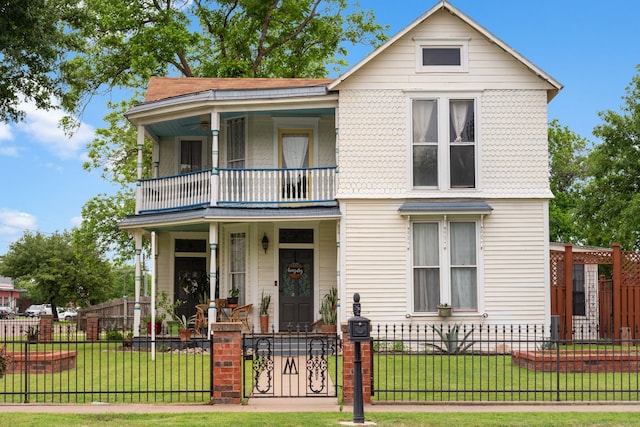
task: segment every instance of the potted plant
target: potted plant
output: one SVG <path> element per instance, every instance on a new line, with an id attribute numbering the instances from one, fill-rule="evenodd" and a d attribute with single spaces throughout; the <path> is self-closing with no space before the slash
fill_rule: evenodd
<path id="1" fill-rule="evenodd" d="M 452 306 L 447 303 L 441 303 L 437 305 L 438 315 L 441 317 L 450 317 L 452 313 Z"/>
<path id="2" fill-rule="evenodd" d="M 337 290 L 334 286 L 323 298 L 321 306 L 320 312 L 322 319 L 322 324 L 320 328 L 321 332 L 336 332 L 337 312 Z"/>
<path id="3" fill-rule="evenodd" d="M 237 288 L 231 288 L 229 292 L 229 296 L 227 300 L 228 307 L 236 307 L 238 303 L 239 295 L 240 290 Z"/>
<path id="4" fill-rule="evenodd" d="M 190 339 L 194 329 L 189 328 L 191 324 L 192 326 L 195 322 L 195 315 L 191 316 L 188 318 L 184 315 L 178 317 L 176 314 L 175 319 L 180 323 L 179 330 L 180 341 L 186 341 Z"/>
<path id="5" fill-rule="evenodd" d="M 156 313 L 155 321 L 153 325 L 156 336 L 162 332 L 162 326 L 163 322 L 166 317 L 165 313 Z M 146 324 L 147 330 L 147 334 L 150 335 L 152 331 L 152 323 L 151 314 L 149 313 L 142 318 L 142 321 Z"/>
<path id="6" fill-rule="evenodd" d="M 26 331 L 27 341 L 30 342 L 35 342 L 38 340 L 39 332 L 39 327 L 36 325 L 29 325 Z"/>
<path id="7" fill-rule="evenodd" d="M 133 332 L 129 330 L 130 331 L 126 331 L 123 338 L 123 347 L 132 347 L 133 333 Z"/>
<path id="8" fill-rule="evenodd" d="M 260 306 L 259 308 L 260 320 L 261 333 L 268 333 L 269 317 L 268 311 L 270 304 L 271 298 L 270 294 L 265 295 L 263 290 Z"/>

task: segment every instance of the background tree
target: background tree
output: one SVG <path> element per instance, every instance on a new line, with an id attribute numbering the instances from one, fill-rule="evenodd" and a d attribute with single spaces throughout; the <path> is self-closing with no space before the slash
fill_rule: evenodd
<path id="1" fill-rule="evenodd" d="M 53 312 L 56 316 L 55 307 L 62 306 L 72 302 L 85 306 L 104 301 L 110 296 L 113 280 L 109 263 L 101 258 L 94 245 L 79 238 L 75 239 L 70 232 L 56 233 L 47 236 L 39 232 L 32 233 L 27 232 L 17 241 L 12 243 L 0 266 L 0 275 L 17 279 L 29 289 L 30 296 L 37 301 L 52 304 Z"/>
<path id="2" fill-rule="evenodd" d="M 74 49 L 74 35 L 64 31 L 64 22 L 74 22 L 78 17 L 78 9 L 67 8 L 64 0 L 0 0 L 0 122 L 18 121 L 24 119 L 24 113 L 18 105 L 23 101 L 33 101 L 39 109 L 50 109 L 56 107 L 56 99 L 63 95 L 63 84 L 60 75 L 56 73 L 65 53 L 70 49 Z"/>
<path id="3" fill-rule="evenodd" d="M 578 223 L 587 237 L 586 242 L 591 245 L 608 246 L 615 242 L 619 243 L 626 249 L 640 251 L 640 74 L 636 74 L 627 88 L 620 113 L 610 110 L 599 113 L 603 123 L 594 129 L 594 135 L 601 139 L 601 143 L 596 146 L 588 157 L 587 165 L 589 178 L 585 186 L 578 208 Z M 636 72 L 640 72 L 639 65 Z"/>
<path id="4" fill-rule="evenodd" d="M 124 112 L 143 99 L 140 92 L 151 76 L 218 77 L 327 77 L 331 67 L 345 66 L 348 45 L 367 43 L 374 47 L 386 39 L 384 32 L 387 28 L 376 23 L 372 12 L 359 9 L 356 3 L 345 0 L 191 0 L 177 1 L 159 0 L 152 2 L 145 0 L 86 0 L 78 5 L 85 19 L 73 28 L 84 43 L 82 49 L 61 69 L 70 90 L 65 95 L 63 104 L 67 111 L 77 114 L 92 96 L 102 90 L 121 89 L 133 94 L 131 99 L 109 105 L 111 111 L 106 118 L 109 126 L 98 130 L 98 136 L 89 146 L 89 160 L 85 165 L 85 169 L 101 169 L 104 178 L 121 186 L 121 190 L 114 196 L 99 195 L 83 207 L 83 234 L 93 236 L 122 260 L 133 257 L 133 247 L 116 226 L 120 219 L 134 213 L 131 185 L 136 179 L 136 130 L 124 119 Z M 144 177 L 149 177 L 151 144 L 148 140 L 145 147 Z"/>
<path id="5" fill-rule="evenodd" d="M 586 175 L 586 154 L 587 140 L 574 133 L 566 126 L 561 126 L 558 120 L 554 119 L 549 125 L 548 133 L 549 151 L 549 172 L 550 186 L 555 198 L 549 201 L 549 221 L 550 241 L 555 242 L 578 243 L 584 241 L 584 235 L 576 225 L 577 208 L 580 191 L 580 187 L 584 182 Z"/>

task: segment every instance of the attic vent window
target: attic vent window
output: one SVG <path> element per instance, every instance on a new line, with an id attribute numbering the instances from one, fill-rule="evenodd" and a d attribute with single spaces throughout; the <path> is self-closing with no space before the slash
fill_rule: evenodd
<path id="1" fill-rule="evenodd" d="M 468 68 L 468 38 L 454 38 L 452 39 L 416 39 L 416 60 L 417 72 L 421 73 L 430 72 L 466 72 Z"/>
<path id="2" fill-rule="evenodd" d="M 422 51 L 423 58 L 422 60 L 423 66 L 461 66 L 461 59 L 460 48 L 423 48 Z"/>

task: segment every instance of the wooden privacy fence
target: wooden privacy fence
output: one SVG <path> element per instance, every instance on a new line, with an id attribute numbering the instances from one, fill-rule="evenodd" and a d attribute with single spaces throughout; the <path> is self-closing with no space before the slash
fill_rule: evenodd
<path id="1" fill-rule="evenodd" d="M 95 305 L 84 309 L 79 314 L 78 325 L 83 331 L 86 323 L 86 317 L 88 313 L 97 314 L 99 319 L 103 322 L 107 322 L 114 329 L 132 329 L 133 325 L 135 301 L 135 297 L 126 297 Z M 149 313 L 150 309 L 151 298 L 147 296 L 140 296 L 141 317 Z"/>
<path id="2" fill-rule="evenodd" d="M 629 339 L 639 339 L 640 332 L 640 255 L 630 251 L 622 251 L 619 244 L 614 244 L 611 249 L 574 248 L 571 244 L 566 244 L 563 250 L 550 250 L 551 275 L 550 280 L 551 314 L 559 317 L 561 340 L 571 340 L 575 331 L 573 307 L 573 265 L 583 264 L 612 265 L 611 279 L 599 276 L 597 289 L 597 322 L 598 338 Z"/>

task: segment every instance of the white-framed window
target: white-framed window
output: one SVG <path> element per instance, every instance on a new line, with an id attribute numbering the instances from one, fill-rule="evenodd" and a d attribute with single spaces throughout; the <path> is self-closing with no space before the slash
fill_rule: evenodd
<path id="1" fill-rule="evenodd" d="M 239 118 L 229 119 L 227 122 L 227 135 L 226 158 L 227 168 L 245 168 L 246 123 L 244 116 Z"/>
<path id="2" fill-rule="evenodd" d="M 205 138 L 196 138 L 191 137 L 187 138 L 180 138 L 177 142 L 177 161 L 178 159 L 177 173 L 182 174 L 199 171 L 204 169 L 204 160 L 205 156 L 206 140 Z"/>
<path id="3" fill-rule="evenodd" d="M 239 304 L 243 305 L 247 302 L 246 295 L 247 259 L 247 236 L 245 232 L 236 232 L 229 235 L 230 242 L 229 263 L 229 267 L 230 287 L 239 290 Z"/>
<path id="4" fill-rule="evenodd" d="M 477 130 L 476 111 L 477 97 L 451 97 L 442 95 L 430 97 L 416 97 L 411 99 L 412 153 L 412 184 L 414 188 L 465 188 L 463 189 L 476 188 L 477 154 Z"/>
<path id="5" fill-rule="evenodd" d="M 444 217 L 437 219 L 419 220 L 411 222 L 412 272 L 413 285 L 412 287 L 413 313 L 436 313 L 438 304 L 445 303 L 450 304 L 455 312 L 470 312 L 474 313 L 478 311 L 479 263 L 479 219 L 449 219 Z"/>
<path id="6" fill-rule="evenodd" d="M 416 46 L 416 71 L 420 73 L 431 72 L 468 72 L 468 48 L 469 38 L 444 38 L 440 39 L 424 38 L 419 38 L 415 40 Z"/>

